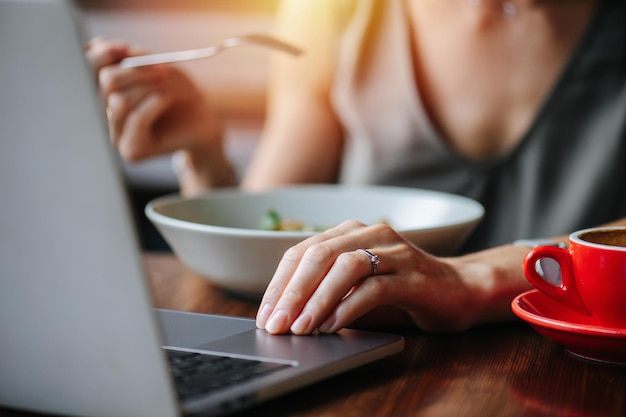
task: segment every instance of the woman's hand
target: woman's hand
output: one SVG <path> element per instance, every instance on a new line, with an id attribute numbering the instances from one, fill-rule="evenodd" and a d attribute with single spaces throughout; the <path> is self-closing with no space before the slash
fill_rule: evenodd
<path id="1" fill-rule="evenodd" d="M 206 186 L 210 186 L 214 178 L 225 177 L 230 172 L 221 172 L 229 169 L 222 151 L 221 128 L 218 120 L 205 103 L 201 93 L 187 76 L 175 66 L 166 64 L 133 68 L 122 68 L 117 65 L 124 57 L 143 53 L 124 42 L 97 38 L 87 43 L 86 56 L 98 75 L 99 84 L 105 100 L 113 144 L 127 161 L 136 161 L 181 150 L 186 151 L 186 159 L 189 166 L 202 176 Z"/>
<path id="2" fill-rule="evenodd" d="M 316 331 L 332 333 L 363 318 L 370 322 L 384 320 L 387 327 L 410 321 L 422 329 L 436 331 L 462 331 L 474 324 L 478 318 L 474 313 L 478 302 L 485 301 L 476 297 L 482 285 L 472 285 L 473 280 L 466 281 L 462 275 L 463 265 L 456 260 L 433 257 L 407 241 L 386 224 L 367 226 L 355 221 L 349 221 L 312 237 L 289 249 L 283 257 L 264 295 L 257 317 L 257 326 L 273 334 L 291 332 L 295 334 L 309 334 Z M 370 257 L 358 248 L 363 248 L 378 256 L 380 261 L 374 272 Z"/>

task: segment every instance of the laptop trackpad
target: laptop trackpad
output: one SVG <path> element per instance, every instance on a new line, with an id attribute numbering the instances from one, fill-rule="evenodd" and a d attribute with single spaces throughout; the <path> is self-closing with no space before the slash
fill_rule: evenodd
<path id="1" fill-rule="evenodd" d="M 202 344 L 217 340 L 256 328 L 254 320 L 243 318 L 214 315 L 198 314 L 171 310 L 155 309 L 163 329 L 164 345 L 168 346 L 192 348 Z"/>

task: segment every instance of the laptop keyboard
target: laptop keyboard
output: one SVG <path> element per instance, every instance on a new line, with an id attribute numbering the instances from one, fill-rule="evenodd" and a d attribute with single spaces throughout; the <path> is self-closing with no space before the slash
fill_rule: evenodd
<path id="1" fill-rule="evenodd" d="M 289 366 L 285 364 L 238 358 L 200 353 L 170 350 L 166 350 L 179 398 L 183 400 L 189 400 L 229 386 L 263 376 Z"/>

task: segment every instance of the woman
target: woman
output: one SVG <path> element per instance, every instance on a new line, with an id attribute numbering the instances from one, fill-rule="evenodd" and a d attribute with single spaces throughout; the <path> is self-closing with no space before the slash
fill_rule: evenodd
<path id="1" fill-rule="evenodd" d="M 517 239 L 550 236 L 552 242 L 564 242 L 569 231 L 607 223 L 626 224 L 626 174 L 622 162 L 626 157 L 626 107 L 625 6 L 621 0 L 285 0 L 277 13 L 277 35 L 302 47 L 307 53 L 298 59 L 276 55 L 273 63 L 266 123 L 261 141 L 241 185 L 250 191 L 291 183 L 391 184 L 433 189 L 465 195 L 480 201 L 486 208 L 485 218 L 457 258 L 434 257 L 406 241 L 388 226 L 347 222 L 307 240 L 287 251 L 266 291 L 257 314 L 257 325 L 271 333 L 334 332 L 347 325 L 392 326 L 411 323 L 430 331 L 461 331 L 477 324 L 509 319 L 511 298 L 529 287 L 520 267 L 529 245 L 510 244 Z M 169 66 L 124 70 L 113 65 L 131 52 L 123 43 L 95 40 L 86 53 L 98 71 L 111 116 L 113 141 L 129 161 L 182 149 L 184 160 L 181 188 L 187 194 L 233 183 L 232 171 L 224 154 L 219 123 L 188 79 L 173 67 Z"/>

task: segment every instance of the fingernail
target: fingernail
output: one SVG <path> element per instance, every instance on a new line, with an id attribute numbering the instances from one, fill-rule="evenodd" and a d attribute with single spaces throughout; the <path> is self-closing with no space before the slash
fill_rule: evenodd
<path id="1" fill-rule="evenodd" d="M 265 326 L 266 331 L 273 334 L 282 333 L 284 332 L 284 327 L 287 321 L 288 317 L 285 311 L 280 310 L 275 312 L 271 316 Z"/>
<path id="2" fill-rule="evenodd" d="M 303 334 L 310 333 L 308 329 L 312 321 L 312 316 L 307 313 L 302 313 L 296 320 L 292 325 L 290 330 L 295 334 Z"/>
<path id="3" fill-rule="evenodd" d="M 333 328 L 337 320 L 336 315 L 332 314 L 325 322 L 320 325 L 319 330 L 322 333 L 330 333 L 334 332 Z"/>
<path id="4" fill-rule="evenodd" d="M 265 303 L 260 309 L 257 313 L 256 320 L 256 324 L 258 328 L 263 329 L 264 329 L 267 323 L 269 316 L 272 311 L 272 307 L 269 303 Z"/>

